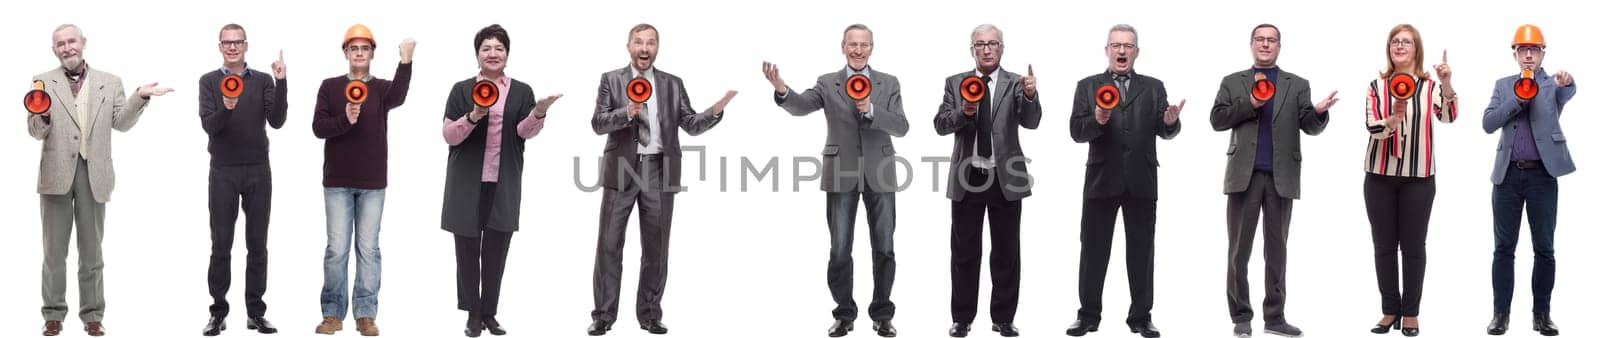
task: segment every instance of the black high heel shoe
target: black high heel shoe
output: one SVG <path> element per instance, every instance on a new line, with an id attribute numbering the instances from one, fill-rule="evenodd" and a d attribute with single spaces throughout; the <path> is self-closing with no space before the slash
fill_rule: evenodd
<path id="1" fill-rule="evenodd" d="M 1393 318 L 1390 323 L 1386 324 L 1380 323 L 1376 325 L 1370 331 L 1371 333 L 1378 334 L 1385 334 L 1389 333 L 1393 329 L 1401 329 L 1401 320 L 1399 316 Z"/>
<path id="2" fill-rule="evenodd" d="M 1420 327 L 1405 327 L 1402 325 L 1397 325 L 1403 335 L 1407 337 L 1417 337 L 1420 333 Z M 1404 320 L 1398 320 L 1396 322 L 1401 322 Z"/>

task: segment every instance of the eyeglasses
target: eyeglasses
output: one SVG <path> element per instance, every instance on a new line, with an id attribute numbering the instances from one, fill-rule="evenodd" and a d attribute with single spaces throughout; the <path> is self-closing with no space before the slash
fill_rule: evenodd
<path id="1" fill-rule="evenodd" d="M 1415 41 L 1408 39 L 1394 39 L 1389 42 L 1390 47 L 1411 47 L 1415 45 Z"/>
<path id="2" fill-rule="evenodd" d="M 351 45 L 344 48 L 348 52 L 370 52 L 374 50 L 374 46 L 370 45 Z"/>
<path id="3" fill-rule="evenodd" d="M 1132 50 L 1137 49 L 1137 45 L 1132 43 L 1110 43 L 1105 47 L 1110 50 L 1120 50 L 1118 49 Z"/>
<path id="4" fill-rule="evenodd" d="M 225 40 L 219 42 L 218 46 L 222 48 L 236 48 L 241 47 L 247 45 L 247 40 Z"/>
<path id="5" fill-rule="evenodd" d="M 1256 43 L 1260 43 L 1275 44 L 1279 43 L 1279 39 L 1270 37 L 1252 37 L 1252 41 Z"/>
<path id="6" fill-rule="evenodd" d="M 976 50 L 982 50 L 986 49 L 991 50 L 998 50 L 1003 47 L 1003 43 L 1000 41 L 996 41 L 992 40 L 990 41 L 981 41 L 975 42 L 970 46 Z"/>
<path id="7" fill-rule="evenodd" d="M 1518 46 L 1514 48 L 1518 54 L 1537 54 L 1543 52 L 1544 48 L 1540 46 Z"/>

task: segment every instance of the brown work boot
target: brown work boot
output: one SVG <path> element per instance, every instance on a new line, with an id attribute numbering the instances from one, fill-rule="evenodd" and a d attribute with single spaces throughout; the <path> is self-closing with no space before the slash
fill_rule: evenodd
<path id="1" fill-rule="evenodd" d="M 338 331 L 342 331 L 343 327 L 342 320 L 329 316 L 323 318 L 320 324 L 315 327 L 315 334 L 331 335 Z"/>
<path id="2" fill-rule="evenodd" d="M 374 318 L 368 317 L 356 318 L 357 330 L 362 336 L 379 336 L 379 330 L 375 323 Z"/>
<path id="3" fill-rule="evenodd" d="M 42 336 L 57 336 L 61 334 L 62 330 L 62 325 L 61 321 L 57 320 L 47 320 L 42 331 Z"/>

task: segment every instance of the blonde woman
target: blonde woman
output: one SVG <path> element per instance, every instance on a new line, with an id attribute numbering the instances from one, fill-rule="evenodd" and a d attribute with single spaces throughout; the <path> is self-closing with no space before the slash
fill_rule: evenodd
<path id="1" fill-rule="evenodd" d="M 1388 35 L 1386 52 L 1387 66 L 1369 86 L 1365 115 L 1370 134 L 1363 167 L 1367 173 L 1364 184 L 1365 203 L 1371 227 L 1383 317 L 1371 331 L 1380 335 L 1398 327 L 1406 337 L 1420 334 L 1417 320 L 1426 263 L 1425 246 L 1429 219 L 1436 192 L 1434 176 L 1438 168 L 1433 157 L 1435 151 L 1433 118 L 1444 123 L 1452 123 L 1458 114 L 1456 95 L 1451 83 L 1451 73 L 1445 52 L 1431 75 L 1423 68 L 1424 54 L 1423 41 L 1416 28 L 1405 23 L 1393 28 Z M 1411 81 L 1400 79 L 1410 75 Z"/>

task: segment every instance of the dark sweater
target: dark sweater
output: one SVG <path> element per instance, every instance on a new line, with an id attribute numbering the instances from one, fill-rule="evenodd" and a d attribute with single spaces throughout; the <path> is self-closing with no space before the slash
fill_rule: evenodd
<path id="1" fill-rule="evenodd" d="M 208 151 L 211 155 L 211 166 L 222 166 L 264 164 L 269 163 L 268 149 L 269 143 L 265 128 L 268 124 L 275 129 L 282 128 L 286 119 L 286 80 L 275 79 L 273 75 L 247 68 L 243 75 L 244 89 L 234 109 L 226 109 L 220 89 L 221 79 L 225 76 L 221 69 L 204 74 L 199 81 L 199 114 L 203 128 L 209 137 Z"/>
<path id="2" fill-rule="evenodd" d="M 312 129 L 317 138 L 326 139 L 324 149 L 323 186 L 363 189 L 382 189 L 387 187 L 387 131 L 388 113 L 405 102 L 412 71 L 412 64 L 400 64 L 396 69 L 393 81 L 373 78 L 367 84 L 369 92 L 368 99 L 363 103 L 356 123 L 351 124 L 345 114 L 346 98 L 344 92 L 345 87 L 350 81 L 347 75 L 340 75 L 324 80 L 318 92 Z"/>

